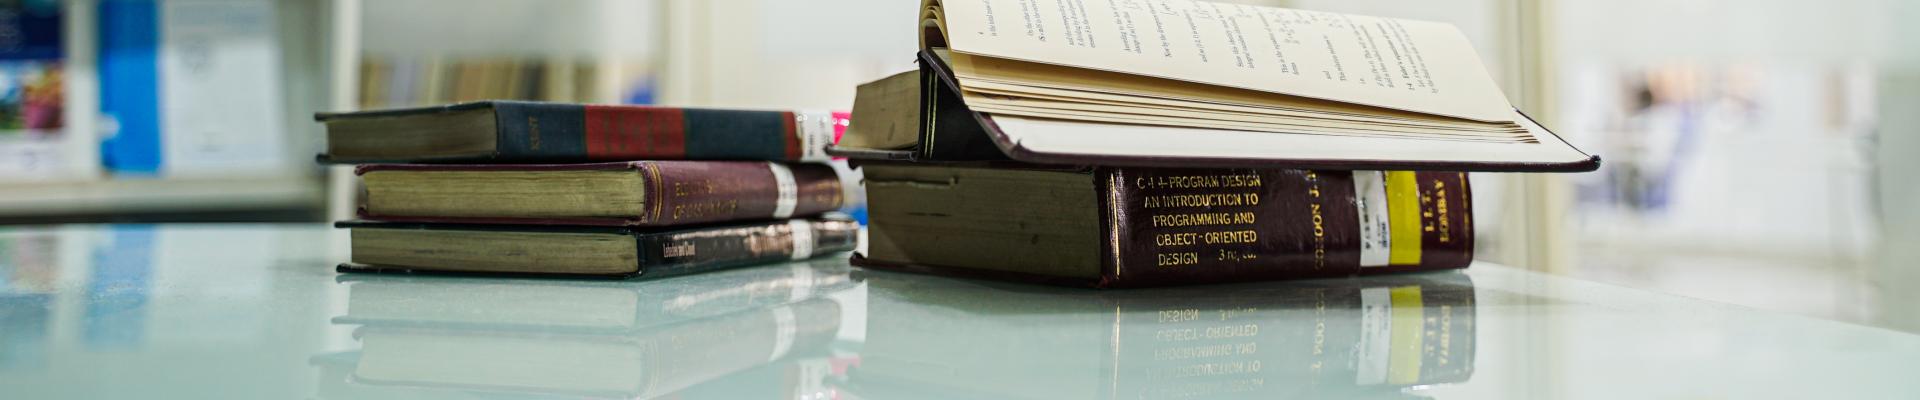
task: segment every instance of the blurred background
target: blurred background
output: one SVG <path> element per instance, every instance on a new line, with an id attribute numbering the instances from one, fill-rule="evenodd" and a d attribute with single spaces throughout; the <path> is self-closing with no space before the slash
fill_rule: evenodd
<path id="1" fill-rule="evenodd" d="M 0 269 L 16 288 L 32 288 L 34 266 L 64 257 L 94 257 L 83 247 L 156 241 L 150 230 L 93 239 L 7 232 L 10 226 L 95 222 L 321 222 L 349 214 L 354 193 L 349 174 L 313 163 L 323 137 L 311 113 L 493 99 L 834 110 L 850 110 L 854 85 L 912 68 L 914 0 L 0 0 Z M 1920 166 L 1920 27 L 1920 4 L 1902 1 L 1654 0 L 1301 0 L 1239 2 L 1449 22 L 1465 31 L 1514 104 L 1606 161 L 1601 172 L 1575 175 L 1476 174 L 1481 259 L 1519 267 L 1773 310 L 1920 332 L 1920 257 L 1920 179 L 1902 174 Z"/>

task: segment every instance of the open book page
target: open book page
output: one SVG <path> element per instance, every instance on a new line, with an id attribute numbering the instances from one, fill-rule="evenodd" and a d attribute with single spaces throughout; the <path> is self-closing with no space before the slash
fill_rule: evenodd
<path id="1" fill-rule="evenodd" d="M 1039 93 L 1049 90 L 1067 90 L 1100 94 L 1122 95 L 1139 98 L 1160 98 L 1189 101 L 1359 117 L 1367 120 L 1394 119 L 1468 127 L 1485 128 L 1497 125 L 1517 130 L 1519 125 L 1511 123 L 1489 123 L 1422 113 L 1272 93 L 1222 86 L 1193 84 L 1188 82 L 1088 69 L 936 51 L 948 61 L 963 88 L 990 87 Z M 1015 84 L 1024 88 L 1007 87 Z"/>
<path id="2" fill-rule="evenodd" d="M 1487 130 L 1520 131 L 1519 125 L 1489 124 L 1456 119 L 1448 121 L 1416 119 L 1404 119 L 1360 114 L 1319 111 L 1309 111 L 1252 104 L 1212 101 L 1166 93 L 1152 95 L 1057 88 L 1048 88 L 981 80 L 969 80 L 962 90 L 971 93 L 995 94 L 1009 96 L 1064 100 L 1123 105 L 1156 106 L 1184 109 L 1233 111 L 1275 116 L 1362 122 L 1390 122 L 1408 126 L 1447 127 L 1465 130 Z"/>
<path id="3" fill-rule="evenodd" d="M 1062 118 L 1107 121 L 1099 116 L 1111 116 L 1129 118 L 1156 117 L 1152 120 L 1180 120 L 1203 124 L 1211 122 L 1268 126 L 1272 128 L 1260 130 L 1291 133 L 1334 134 L 1360 136 L 1384 136 L 1444 140 L 1476 140 L 1510 142 L 1526 141 L 1533 139 L 1523 134 L 1485 134 L 1476 132 L 1425 128 L 1393 127 L 1374 125 L 1370 126 L 1338 121 L 1322 121 L 1294 118 L 1283 118 L 1227 112 L 1122 106 L 1044 100 L 1040 99 L 1000 97 L 987 95 L 970 95 L 966 101 L 974 110 L 999 114 L 1009 110 L 1041 113 L 1058 112 L 1089 116 L 1089 118 Z"/>
<path id="4" fill-rule="evenodd" d="M 1462 127 L 1418 124 L 1389 120 L 1370 120 L 1348 119 L 1353 117 L 1336 115 L 1318 116 L 1299 116 L 1300 112 L 1256 109 L 1196 102 L 1175 102 L 1171 104 L 1161 104 L 1164 100 L 1116 97 L 1111 99 L 1086 96 L 1084 92 L 1075 93 L 1071 96 L 1032 93 L 1021 91 L 1004 91 L 991 89 L 967 90 L 963 97 L 970 99 L 985 97 L 1041 101 L 1068 102 L 1081 104 L 1191 112 L 1203 114 L 1220 113 L 1283 119 L 1288 123 L 1313 122 L 1334 124 L 1326 126 L 1343 126 L 1393 130 L 1407 128 L 1440 130 L 1445 132 L 1511 137 L 1526 137 L 1525 130 L 1516 125 L 1511 129 L 1490 130 L 1473 127 Z"/>
<path id="5" fill-rule="evenodd" d="M 1284 135 L 1223 129 L 1184 128 L 1130 124 L 1112 124 L 1032 118 L 1002 114 L 992 117 L 1014 147 L 1037 155 L 1032 158 L 1061 157 L 1084 159 L 1136 158 L 1211 159 L 1231 163 L 1235 160 L 1287 160 L 1293 162 L 1316 162 L 1375 163 L 1394 165 L 1428 163 L 1458 168 L 1464 163 L 1487 164 L 1509 164 L 1509 168 L 1526 169 L 1547 165 L 1578 166 L 1592 158 L 1522 117 L 1518 120 L 1542 140 L 1532 143 L 1492 143 L 1468 141 L 1427 140 L 1413 141 L 1389 138 L 1310 135 Z M 1474 165 L 1473 170 L 1492 170 L 1486 165 Z"/>
<path id="6" fill-rule="evenodd" d="M 1378 130 L 1331 128 L 1207 118 L 1191 116 L 1170 116 L 1131 112 L 1112 112 L 1024 107 L 1008 107 L 996 104 L 971 106 L 974 110 L 1000 116 L 1022 116 L 1085 122 L 1219 129 L 1255 132 L 1268 132 L 1289 134 L 1404 139 L 1417 139 L 1423 141 L 1469 141 L 1489 143 L 1534 143 L 1534 138 L 1504 138 L 1401 132 Z"/>
<path id="7" fill-rule="evenodd" d="M 928 7 L 938 7 L 938 32 L 945 32 L 944 42 L 955 52 L 1133 74 L 1361 104 L 1491 122 L 1513 122 L 1513 111 L 1462 33 L 1448 24 L 1265 7 L 1170 0 L 927 0 Z"/>

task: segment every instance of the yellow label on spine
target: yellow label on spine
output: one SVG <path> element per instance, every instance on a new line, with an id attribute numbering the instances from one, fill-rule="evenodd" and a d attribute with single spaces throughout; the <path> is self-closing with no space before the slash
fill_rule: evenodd
<path id="1" fill-rule="evenodd" d="M 1393 287 L 1389 293 L 1391 308 L 1389 351 L 1388 384 L 1412 384 L 1418 382 L 1421 375 L 1424 325 L 1423 324 L 1424 312 L 1421 288 L 1416 286 Z"/>
<path id="2" fill-rule="evenodd" d="M 1391 249 L 1389 259 L 1390 265 L 1417 265 L 1421 263 L 1422 255 L 1421 219 L 1418 182 L 1414 172 L 1406 171 L 1392 171 L 1386 173 L 1386 189 L 1389 214 Z"/>

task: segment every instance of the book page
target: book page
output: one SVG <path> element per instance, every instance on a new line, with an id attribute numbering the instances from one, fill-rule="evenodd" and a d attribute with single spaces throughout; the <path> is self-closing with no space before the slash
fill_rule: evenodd
<path id="1" fill-rule="evenodd" d="M 954 52 L 1110 71 L 1345 102 L 1491 122 L 1513 122 L 1513 111 L 1462 33 L 1448 24 L 1277 8 L 1176 0 L 928 0 L 929 6 L 939 6 L 946 42 Z"/>
<path id="2" fill-rule="evenodd" d="M 1464 141 L 1494 143 L 1531 143 L 1536 141 L 1531 138 L 1500 138 L 1400 132 L 1381 130 L 1327 128 L 1212 118 L 1197 118 L 1189 115 L 1173 116 L 1136 113 L 1126 113 L 1028 107 L 1015 107 L 993 104 L 974 107 L 979 111 L 1001 116 L 1016 116 L 1054 119 L 1095 124 L 1119 124 L 1170 127 L 1212 129 L 1251 132 L 1267 132 L 1300 135 L 1387 138 L 1398 140 L 1417 139 L 1423 141 Z M 1049 134 L 1043 132 L 1036 135 Z"/>
<path id="3" fill-rule="evenodd" d="M 1144 159 L 1167 158 L 1224 160 L 1217 162 L 1234 163 L 1250 160 L 1303 162 L 1314 161 L 1349 162 L 1354 169 L 1400 169 L 1412 164 L 1430 164 L 1439 169 L 1488 170 L 1492 167 L 1536 168 L 1587 163 L 1590 157 L 1530 121 L 1520 118 L 1520 123 L 1542 140 L 1530 143 L 1495 143 L 1470 141 L 1428 140 L 1413 141 L 1393 138 L 1314 135 L 1284 135 L 1228 129 L 1155 126 L 1125 123 L 1098 123 L 1005 115 L 997 115 L 992 118 L 1013 146 L 1040 156 L 1070 156 L 1079 159 Z M 1523 166 L 1497 164 L 1532 164 Z"/>
<path id="4" fill-rule="evenodd" d="M 962 89 L 1010 85 L 1024 86 L 1021 91 L 1067 90 L 1137 97 L 1151 97 L 1260 107 L 1362 117 L 1369 120 L 1386 119 L 1412 120 L 1459 126 L 1488 127 L 1489 123 L 1408 111 L 1288 95 L 1276 95 L 1268 92 L 1215 85 L 1190 84 L 1161 78 L 1021 61 L 957 54 L 947 59 L 955 75 L 961 78 Z M 1501 123 L 1507 126 L 1518 128 L 1514 123 Z"/>
<path id="5" fill-rule="evenodd" d="M 1346 132 L 1362 135 L 1380 135 L 1419 138 L 1444 139 L 1448 138 L 1505 141 L 1517 141 L 1532 140 L 1523 133 L 1488 133 L 1430 128 L 1402 127 L 1295 118 L 1277 118 L 1260 115 L 1204 110 L 1191 110 L 1150 107 L 1122 106 L 1025 98 L 1016 98 L 976 94 L 965 97 L 970 106 L 978 110 L 994 109 L 995 114 L 1010 109 L 1041 113 L 1053 111 L 1077 111 L 1101 115 L 1130 116 L 1156 116 L 1179 120 L 1235 122 L 1281 127 L 1280 132 L 1316 133 Z"/>

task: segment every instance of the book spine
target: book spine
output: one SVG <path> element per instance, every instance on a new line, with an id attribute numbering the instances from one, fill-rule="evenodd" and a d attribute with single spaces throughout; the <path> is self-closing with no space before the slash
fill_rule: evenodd
<path id="1" fill-rule="evenodd" d="M 825 147 L 833 143 L 834 120 L 830 114 L 782 111 L 726 110 L 618 105 L 593 105 L 515 102 L 495 102 L 494 106 L 498 133 L 498 160 L 509 160 L 576 162 L 583 161 L 616 161 L 650 159 L 673 160 L 731 160 L 826 161 Z"/>
<path id="2" fill-rule="evenodd" d="M 844 193 L 837 175 L 830 166 L 822 164 L 789 164 L 762 162 L 649 161 L 637 163 L 646 183 L 646 209 L 638 218 L 637 224 L 644 226 L 665 226 L 753 219 L 778 219 L 814 215 L 837 209 L 844 204 Z"/>
<path id="3" fill-rule="evenodd" d="M 827 221 L 796 219 L 764 225 L 637 235 L 640 252 L 640 278 L 654 278 L 695 273 L 769 262 L 806 259 L 819 255 L 853 250 L 858 225 L 850 221 Z"/>
<path id="4" fill-rule="evenodd" d="M 988 130 L 992 120 L 983 118 L 966 106 L 955 82 L 943 77 L 952 75 L 944 71 L 944 66 L 929 54 L 922 53 L 920 62 L 921 70 L 921 134 L 917 157 L 923 160 L 936 161 L 959 161 L 1008 160 L 1007 156 L 992 140 L 992 136 Z"/>
<path id="5" fill-rule="evenodd" d="M 1400 271 L 1463 268 L 1471 262 L 1473 236 L 1466 174 L 1455 172 L 1359 172 L 1258 169 L 1179 169 L 1117 168 L 1095 175 L 1103 192 L 1107 253 L 1101 287 L 1153 286 L 1339 276 Z"/>

